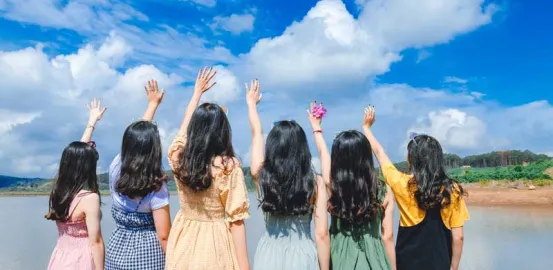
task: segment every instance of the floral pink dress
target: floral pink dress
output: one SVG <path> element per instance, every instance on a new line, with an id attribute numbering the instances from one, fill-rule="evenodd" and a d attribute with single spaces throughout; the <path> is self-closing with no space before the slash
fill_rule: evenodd
<path id="1" fill-rule="evenodd" d="M 48 270 L 94 270 L 94 265 L 88 239 L 88 233 L 85 221 L 85 218 L 77 220 L 73 220 L 65 222 L 56 222 L 59 234 L 57 243 L 52 255 L 48 266 Z M 69 213 L 72 214 L 75 208 L 83 197 L 89 192 L 82 190 L 74 198 L 70 206 Z"/>

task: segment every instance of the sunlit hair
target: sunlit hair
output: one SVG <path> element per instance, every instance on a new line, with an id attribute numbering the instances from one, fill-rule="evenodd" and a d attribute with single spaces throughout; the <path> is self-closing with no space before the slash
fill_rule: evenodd
<path id="1" fill-rule="evenodd" d="M 115 191 L 130 198 L 142 198 L 154 191 L 159 191 L 163 184 L 167 178 L 162 169 L 162 149 L 160 137 L 158 129 L 156 125 L 149 121 L 138 121 L 128 126 L 123 137 L 121 152 L 121 166 L 120 179 L 116 181 L 115 187 Z"/>
<path id="2" fill-rule="evenodd" d="M 451 203 L 451 195 L 453 192 L 461 195 L 466 195 L 465 191 L 459 183 L 448 176 L 445 165 L 443 151 L 439 142 L 433 137 L 426 135 L 417 135 L 412 138 L 407 147 L 408 153 L 409 168 L 414 177 L 409 181 L 409 190 L 413 192 L 419 208 L 423 209 L 427 209 L 435 207 L 445 207 Z"/>
<path id="3" fill-rule="evenodd" d="M 98 181 L 96 171 L 98 157 L 98 153 L 95 148 L 88 144 L 83 142 L 71 142 L 64 150 L 61 157 L 58 173 L 54 181 L 51 193 L 49 199 L 49 210 L 45 217 L 46 219 L 60 221 L 67 221 L 70 216 L 69 210 L 72 202 L 75 197 L 81 190 L 85 189 L 97 194 L 99 193 Z"/>
<path id="4" fill-rule="evenodd" d="M 329 200 L 329 209 L 332 214 L 353 223 L 359 223 L 367 221 L 373 218 L 383 210 L 382 201 L 379 200 L 379 196 L 384 188 L 383 184 L 378 178 L 378 174 L 374 167 L 374 164 L 371 145 L 365 136 L 361 133 L 354 130 L 340 132 L 333 142 L 331 156 L 331 196 Z"/>
<path id="5" fill-rule="evenodd" d="M 308 146 L 307 139 L 304 130 L 296 123 L 292 121 L 281 121 L 276 123 L 267 136 L 264 162 L 259 175 L 259 182 L 262 195 L 260 205 L 263 211 L 268 213 L 286 215 L 303 215 L 312 211 L 315 191 L 315 175 L 311 161 L 312 156 Z"/>
<path id="6" fill-rule="evenodd" d="M 223 158 L 223 166 L 227 167 L 228 162 L 234 162 L 235 155 L 232 143 L 232 133 L 230 124 L 224 111 L 219 105 L 210 103 L 204 103 L 195 110 L 188 126 L 187 135 L 187 142 L 185 147 L 181 153 L 181 165 L 174 169 L 175 178 L 183 185 L 195 191 L 207 190 L 211 185 L 213 180 L 212 169 L 214 158 L 219 156 Z"/>

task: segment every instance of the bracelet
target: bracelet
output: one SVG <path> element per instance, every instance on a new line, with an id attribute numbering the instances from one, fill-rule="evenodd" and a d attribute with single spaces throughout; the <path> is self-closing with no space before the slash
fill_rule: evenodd
<path id="1" fill-rule="evenodd" d="M 322 135 L 322 130 L 315 130 L 313 131 L 314 135 L 316 133 L 321 133 Z"/>
<path id="2" fill-rule="evenodd" d="M 87 128 L 92 128 L 94 131 L 95 127 L 96 126 L 91 125 L 87 125 Z"/>

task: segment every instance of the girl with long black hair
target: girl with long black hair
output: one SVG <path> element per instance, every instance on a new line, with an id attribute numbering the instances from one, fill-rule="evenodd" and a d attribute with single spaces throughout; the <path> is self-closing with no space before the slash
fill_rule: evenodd
<path id="1" fill-rule="evenodd" d="M 273 270 L 306 270 L 329 269 L 330 243 L 328 228 L 327 201 L 327 194 L 323 178 L 316 175 L 312 165 L 312 158 L 304 130 L 294 121 L 281 121 L 275 122 L 264 143 L 260 119 L 257 110 L 257 104 L 261 99 L 258 80 L 253 80 L 247 90 L 247 100 L 250 124 L 252 129 L 251 172 L 257 187 L 260 206 L 264 213 L 266 230 L 259 242 L 256 251 L 254 262 L 254 269 Z M 311 234 L 311 222 L 314 218 L 315 240 Z"/>
<path id="2" fill-rule="evenodd" d="M 145 89 L 148 100 L 148 107 L 141 120 L 130 124 L 124 132 L 120 154 L 115 157 L 111 164 L 109 169 L 110 191 L 113 203 L 112 208 L 112 215 L 117 225 L 109 240 L 106 255 L 106 269 L 121 270 L 147 269 L 160 270 L 165 268 L 165 252 L 168 235 L 170 228 L 169 195 L 166 183 L 167 177 L 162 169 L 162 149 L 159 131 L 153 120 L 156 111 L 163 98 L 164 90 L 159 90 L 157 81 L 151 79 Z"/>
<path id="3" fill-rule="evenodd" d="M 370 142 L 373 151 L 381 167 L 386 183 L 391 187 L 400 211 L 400 223 L 396 246 L 397 270 L 423 269 L 428 270 L 458 270 L 463 246 L 463 225 L 470 218 L 463 198 L 466 193 L 459 183 L 447 175 L 442 148 L 436 139 L 427 135 L 411 134 L 407 149 L 407 158 L 411 174 L 404 174 L 396 169 L 371 131 L 371 127 L 375 120 L 375 108 L 371 106 L 365 110 L 365 116 L 363 126 L 365 135 Z"/>
<path id="4" fill-rule="evenodd" d="M 249 270 L 249 265 L 246 244 L 246 237 L 244 220 L 249 217 L 249 204 L 243 171 L 232 147 L 232 132 L 225 110 L 217 104 L 205 103 L 197 107 L 203 94 L 215 84 L 212 80 L 216 73 L 212 68 L 205 68 L 199 71 L 193 94 L 185 113 L 181 128 L 169 149 L 169 161 L 175 177 L 180 201 L 180 209 L 175 218 L 168 243 L 166 269 L 204 269 Z"/>
<path id="5" fill-rule="evenodd" d="M 49 270 L 65 269 L 104 270 L 104 244 L 100 228 L 101 216 L 99 188 L 96 170 L 97 166 L 98 154 L 95 148 L 95 143 L 91 140 L 96 124 L 102 117 L 107 108 L 101 109 L 101 102 L 95 99 L 87 106 L 89 113 L 89 119 L 81 140 L 69 144 L 64 150 L 60 162 L 58 173 L 54 181 L 49 200 L 49 210 L 45 219 L 56 221 L 58 231 L 58 240 L 48 266 Z"/>
<path id="6" fill-rule="evenodd" d="M 333 141 L 331 156 L 326 145 L 321 127 L 322 117 L 317 117 L 318 111 L 325 110 L 322 106 L 313 102 L 308 114 L 321 162 L 321 169 L 329 194 L 329 211 L 331 215 L 331 225 L 330 229 L 331 241 L 331 262 L 333 270 L 360 270 L 364 269 L 381 270 L 395 269 L 395 255 L 393 235 L 393 194 L 386 184 L 378 178 L 378 173 L 374 166 L 373 156 L 370 143 L 361 132 L 354 130 L 340 132 Z"/>

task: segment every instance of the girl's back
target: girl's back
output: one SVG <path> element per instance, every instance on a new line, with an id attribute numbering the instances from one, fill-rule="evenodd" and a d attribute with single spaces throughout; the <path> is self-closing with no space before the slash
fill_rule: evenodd
<path id="1" fill-rule="evenodd" d="M 48 268 L 53 270 L 74 269 L 93 270 L 94 266 L 89 245 L 88 232 L 83 213 L 75 213 L 75 211 L 80 202 L 86 195 L 91 193 L 89 191 L 81 190 L 74 198 L 69 209 L 69 220 L 64 222 L 62 221 L 56 221 L 56 225 L 58 229 L 58 240 L 55 248 L 53 252 L 49 263 Z"/>

